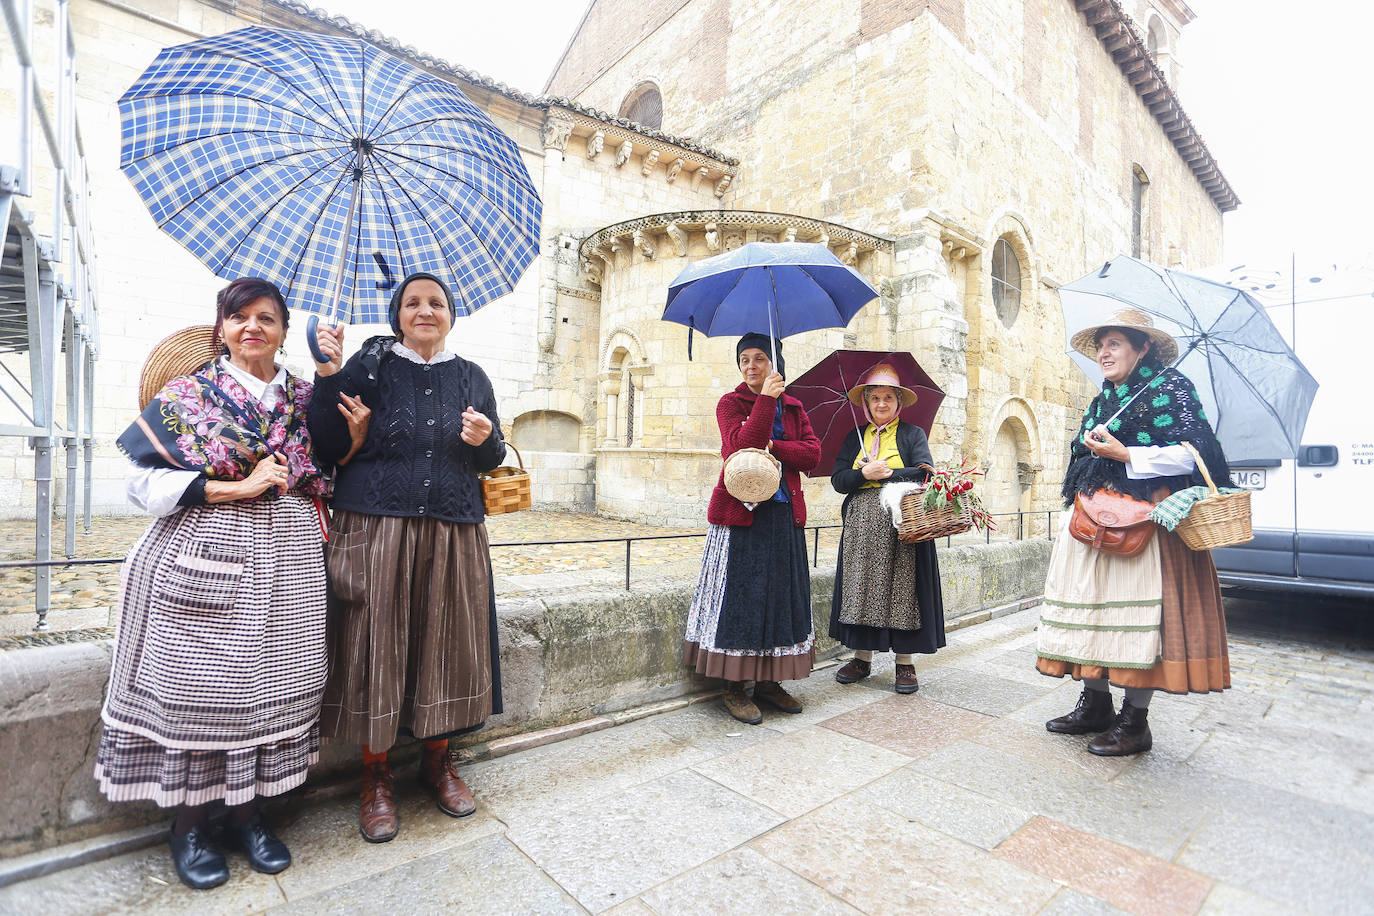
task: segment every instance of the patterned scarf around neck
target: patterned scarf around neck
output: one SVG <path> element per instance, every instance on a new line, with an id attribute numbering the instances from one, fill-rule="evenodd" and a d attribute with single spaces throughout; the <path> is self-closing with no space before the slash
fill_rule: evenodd
<path id="1" fill-rule="evenodd" d="M 271 412 L 265 412 L 232 375 L 219 367 L 217 360 L 188 375 L 171 379 L 116 441 L 120 450 L 139 466 L 198 471 L 212 480 L 234 481 L 247 478 L 256 464 L 268 454 L 268 446 L 287 462 L 289 488 L 310 496 L 328 495 L 328 481 L 314 462 L 305 418 L 313 386 L 287 374 L 284 397 Z"/>
<path id="2" fill-rule="evenodd" d="M 1104 381 L 1103 390 L 1089 404 L 1070 448 L 1071 455 L 1061 494 L 1069 505 L 1077 493 L 1088 495 L 1103 488 L 1147 500 L 1162 485 L 1171 491 L 1205 483 L 1196 468 L 1190 475 L 1135 480 L 1128 478 L 1124 462 L 1094 455 L 1084 443 L 1085 434 L 1105 421 L 1108 431 L 1126 447 L 1176 445 L 1185 441 L 1196 447 L 1218 487 L 1230 485 L 1228 464 L 1191 381 L 1173 368 L 1165 368 L 1153 354 L 1148 354 L 1123 383 L 1116 385 Z M 1145 388 L 1117 418 L 1109 420 L 1140 389 Z"/>

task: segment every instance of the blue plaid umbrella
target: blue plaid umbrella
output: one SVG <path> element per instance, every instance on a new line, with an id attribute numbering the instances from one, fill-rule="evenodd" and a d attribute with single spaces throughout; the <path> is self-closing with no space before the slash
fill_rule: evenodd
<path id="1" fill-rule="evenodd" d="M 161 229 L 183 244 L 219 277 L 261 276 L 277 283 L 291 307 L 352 322 L 385 322 L 389 291 L 399 277 L 421 269 L 449 279 L 462 316 L 509 292 L 538 251 L 541 202 L 514 143 L 456 87 L 356 39 L 253 27 L 165 49 L 119 101 L 122 120 L 121 166 Z"/>

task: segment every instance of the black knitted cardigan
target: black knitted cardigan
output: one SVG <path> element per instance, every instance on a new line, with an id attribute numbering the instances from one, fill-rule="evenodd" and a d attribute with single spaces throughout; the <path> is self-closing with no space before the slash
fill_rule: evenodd
<path id="1" fill-rule="evenodd" d="M 1103 389 L 1088 406 L 1070 449 L 1070 461 L 1062 488 L 1065 505 L 1071 505 L 1077 492 L 1087 495 L 1104 488 L 1146 500 L 1163 485 L 1171 492 L 1205 482 L 1196 467 L 1189 475 L 1130 480 L 1123 462 L 1093 454 L 1084 443 L 1084 435 L 1104 421 L 1112 435 L 1127 447 L 1175 445 L 1186 441 L 1197 449 L 1218 487 L 1230 485 L 1229 469 L 1223 450 L 1209 423 L 1192 381 L 1173 368 L 1165 368 L 1152 354 L 1148 354 L 1125 381 L 1117 386 L 1105 381 Z M 1118 418 L 1107 422 L 1128 399 L 1142 388 L 1146 388 Z"/>
<path id="2" fill-rule="evenodd" d="M 485 513 L 478 473 L 498 467 L 506 452 L 491 382 L 481 367 L 460 357 L 426 366 L 392 353 L 393 336 L 371 337 L 337 374 L 317 378 L 307 420 L 316 454 L 322 461 L 335 462 L 347 453 L 350 443 L 346 421 L 337 408 L 340 392 L 360 397 L 373 412 L 364 447 L 336 474 L 333 507 L 372 515 L 430 517 L 458 524 L 483 522 Z M 469 404 L 493 421 L 492 435 L 476 448 L 460 440 L 462 413 Z"/>

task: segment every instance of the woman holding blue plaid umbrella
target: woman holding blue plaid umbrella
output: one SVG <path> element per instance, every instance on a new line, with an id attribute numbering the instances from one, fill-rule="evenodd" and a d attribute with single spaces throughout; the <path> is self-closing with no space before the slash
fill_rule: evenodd
<path id="1" fill-rule="evenodd" d="M 316 398 L 310 409 L 310 429 L 323 460 L 344 455 L 351 444 L 341 406 L 353 411 L 361 402 L 373 410 L 367 439 L 355 459 L 339 473 L 333 497 L 334 520 L 327 558 L 332 602 L 329 643 L 330 673 L 322 715 L 322 733 L 363 746 L 360 831 L 365 840 L 379 844 L 395 837 L 399 828 L 388 750 L 402 734 L 425 742 L 420 777 L 436 794 L 439 809 L 453 817 L 469 816 L 475 809 L 474 797 L 457 772 L 448 738 L 478 728 L 501 708 L 499 653 L 484 503 L 477 473 L 497 468 L 506 453 L 492 387 L 484 370 L 445 347 L 457 311 L 448 283 L 432 273 L 415 272 L 401 282 L 390 300 L 389 317 L 395 336 L 373 337 L 347 363 L 342 362 L 342 329 L 320 329 L 320 347 L 330 361 L 317 363 Z"/>

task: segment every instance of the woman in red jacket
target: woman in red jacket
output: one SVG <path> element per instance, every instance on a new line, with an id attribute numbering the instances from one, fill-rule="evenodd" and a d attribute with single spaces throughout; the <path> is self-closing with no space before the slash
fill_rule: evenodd
<path id="1" fill-rule="evenodd" d="M 763 719 L 755 700 L 761 700 L 785 712 L 798 713 L 803 708 L 777 682 L 808 677 L 814 657 L 814 635 L 808 561 L 803 529 L 807 516 L 799 475 L 817 465 L 821 446 L 799 401 L 783 393 L 783 362 L 780 343 L 751 332 L 737 343 L 737 357 L 744 381 L 720 400 L 717 409 L 724 458 L 743 448 L 766 448 L 783 464 L 783 478 L 776 494 L 768 501 L 755 504 L 743 503 L 726 492 L 722 470 L 708 506 L 709 528 L 697 590 L 691 606 L 684 643 L 684 663 L 703 675 L 723 678 L 727 683 L 723 699 L 727 709 L 737 720 L 758 725 Z M 745 690 L 745 681 L 756 681 L 752 700 Z M 776 355 L 777 367 L 770 360 L 770 351 Z"/>

